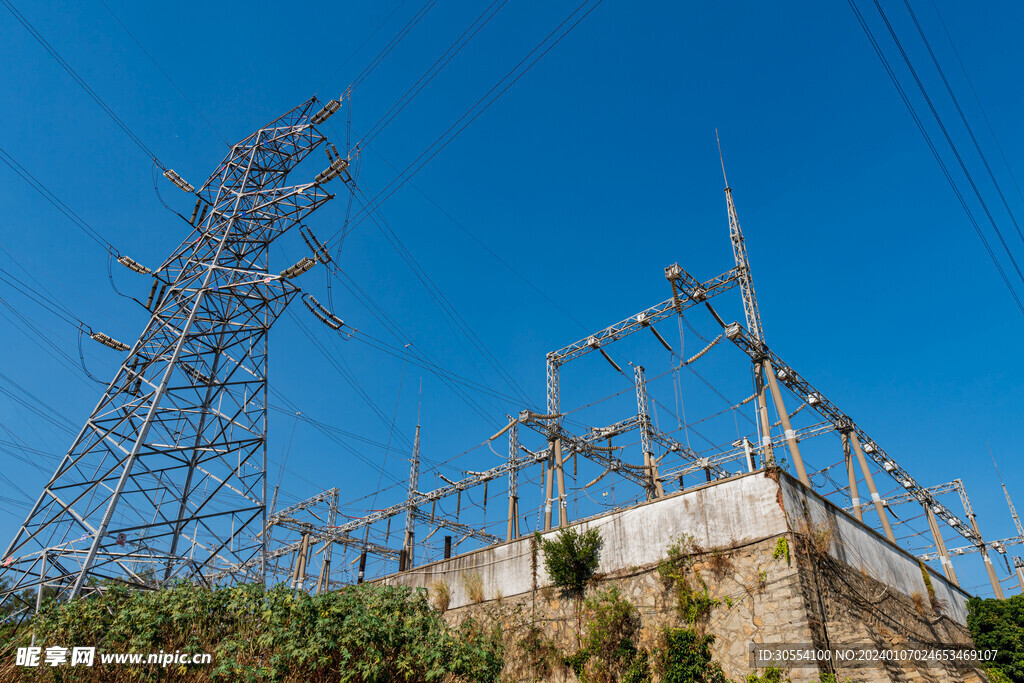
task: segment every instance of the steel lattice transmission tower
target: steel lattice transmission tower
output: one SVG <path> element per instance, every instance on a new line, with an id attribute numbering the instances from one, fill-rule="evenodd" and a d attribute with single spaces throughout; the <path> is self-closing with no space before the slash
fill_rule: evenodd
<path id="1" fill-rule="evenodd" d="M 338 108 L 333 100 L 324 108 L 313 98 L 237 143 L 196 195 L 206 207 L 193 232 L 153 274 L 162 290 L 151 305 L 153 315 L 5 552 L 1 570 L 15 581 L 8 594 L 44 584 L 71 598 L 106 578 L 154 588 L 176 579 L 200 580 L 229 566 L 249 567 L 231 578 L 240 581 L 265 580 L 266 469 L 268 332 L 298 290 L 289 278 L 314 264 L 308 258 L 279 275 L 269 273 L 269 245 L 332 197 L 321 184 L 343 173 L 348 163 L 327 153 L 332 165 L 312 183 L 286 186 L 290 171 L 327 139 L 314 127 Z M 192 190 L 174 173 L 175 185 Z"/>

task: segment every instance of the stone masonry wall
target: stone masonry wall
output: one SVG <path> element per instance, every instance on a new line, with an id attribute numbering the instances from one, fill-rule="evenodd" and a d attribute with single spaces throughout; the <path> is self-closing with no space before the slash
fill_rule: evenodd
<path id="1" fill-rule="evenodd" d="M 758 472 L 580 523 L 580 528 L 599 528 L 605 543 L 598 577 L 587 596 L 614 586 L 637 608 L 643 625 L 636 645 L 653 653 L 660 649 L 665 626 L 684 626 L 676 612 L 674 595 L 657 570 L 670 543 L 684 536 L 693 553 L 689 573 L 693 585 L 705 584 L 716 604 L 696 629 L 715 636 L 711 652 L 731 681 L 745 681 L 750 670 L 751 643 L 807 644 L 814 647 L 868 645 L 883 648 L 969 645 L 963 592 L 929 571 L 934 603 L 916 560 L 784 474 Z M 577 606 L 550 587 L 541 556 L 534 561 L 533 539 L 523 538 L 387 577 L 384 581 L 427 588 L 434 600 L 442 591 L 450 594 L 446 620 L 456 623 L 470 618 L 486 626 L 500 625 L 506 648 L 505 681 L 576 681 L 561 659 L 578 650 Z M 786 673 L 793 682 L 820 681 L 822 674 L 835 673 L 837 682 L 912 681 L 984 681 L 980 674 L 971 668 L 906 664 L 855 668 L 791 668 Z"/>

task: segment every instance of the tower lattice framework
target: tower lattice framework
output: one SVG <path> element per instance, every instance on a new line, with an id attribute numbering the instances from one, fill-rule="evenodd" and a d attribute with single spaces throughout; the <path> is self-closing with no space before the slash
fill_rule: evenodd
<path id="1" fill-rule="evenodd" d="M 157 283 L 151 318 L 5 552 L 0 570 L 12 581 L 8 595 L 43 584 L 70 598 L 106 579 L 157 588 L 175 579 L 202 580 L 229 567 L 248 567 L 232 577 L 237 581 L 263 581 L 265 562 L 268 332 L 298 290 L 285 273 L 269 273 L 269 245 L 332 197 L 318 182 L 286 186 L 290 171 L 327 139 L 314 126 L 318 104 L 313 98 L 237 143 L 196 195 L 206 207 L 193 232 L 154 273 Z"/>

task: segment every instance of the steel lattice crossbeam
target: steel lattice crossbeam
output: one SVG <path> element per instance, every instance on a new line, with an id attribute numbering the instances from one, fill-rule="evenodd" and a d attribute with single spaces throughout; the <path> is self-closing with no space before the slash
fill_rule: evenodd
<path id="1" fill-rule="evenodd" d="M 264 580 L 265 548 L 260 537 L 266 523 L 266 414 L 268 331 L 298 290 L 286 277 L 269 272 L 269 245 L 332 197 L 317 183 L 286 186 L 289 173 L 325 139 L 309 121 L 318 104 L 313 98 L 236 144 L 196 195 L 208 206 L 195 230 L 153 274 L 163 289 L 152 307 L 152 317 L 4 554 L 6 574 L 15 579 L 11 593 L 42 582 L 71 597 L 106 578 L 156 588 L 178 578 L 201 580 L 227 567 L 246 566 L 234 580 Z"/>

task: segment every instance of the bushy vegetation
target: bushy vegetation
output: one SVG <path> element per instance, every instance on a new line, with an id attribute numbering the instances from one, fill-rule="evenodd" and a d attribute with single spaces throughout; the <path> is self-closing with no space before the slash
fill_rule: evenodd
<path id="1" fill-rule="evenodd" d="M 993 681 L 1001 674 L 1014 683 L 1024 683 L 1024 595 L 1015 595 L 1005 600 L 970 598 L 968 602 L 968 626 L 977 649 L 998 649 L 998 655 L 994 664 L 990 668 Z"/>
<path id="2" fill-rule="evenodd" d="M 658 571 L 667 588 L 672 589 L 675 595 L 677 616 L 688 625 L 702 627 L 710 615 L 712 609 L 720 604 L 720 600 L 711 597 L 707 584 L 693 566 L 695 556 L 704 551 L 694 543 L 692 537 L 682 537 L 668 547 L 667 558 L 659 564 Z"/>
<path id="3" fill-rule="evenodd" d="M 581 533 L 570 527 L 560 531 L 554 539 L 537 538 L 544 555 L 544 566 L 553 584 L 557 587 L 568 597 L 581 598 L 587 585 L 593 577 L 598 567 L 603 540 L 597 528 Z"/>
<path id="4" fill-rule="evenodd" d="M 638 649 L 636 642 L 641 626 L 640 616 L 635 606 L 627 599 L 622 596 L 615 586 L 586 600 L 585 607 L 587 619 L 582 645 L 576 653 L 565 658 L 565 663 L 586 683 L 614 683 L 618 681 L 637 683 L 651 680 L 647 651 Z"/>
<path id="5" fill-rule="evenodd" d="M 364 584 L 314 596 L 279 585 L 266 591 L 260 584 L 208 589 L 183 583 L 162 591 L 145 592 L 113 587 L 101 594 L 66 603 L 49 603 L 32 622 L 37 646 L 98 646 L 98 652 L 129 653 L 173 652 L 213 654 L 213 665 L 161 669 L 155 666 L 100 665 L 98 655 L 94 667 L 73 669 L 75 680 L 278 681 L 496 681 L 503 665 L 500 635 L 467 621 L 457 628 L 447 626 L 436 609 L 429 605 L 426 591 L 397 586 Z M 0 662 L 0 680 L 53 680 L 50 667 L 31 668 L 15 667 L 9 648 L 24 644 L 30 634 L 23 631 L 2 646 L 6 654 Z"/>
<path id="6" fill-rule="evenodd" d="M 664 632 L 665 645 L 660 652 L 659 668 L 663 683 L 726 683 L 726 679 L 720 665 L 712 659 L 710 648 L 715 639 L 713 635 L 703 635 L 691 628 L 666 628 Z"/>

